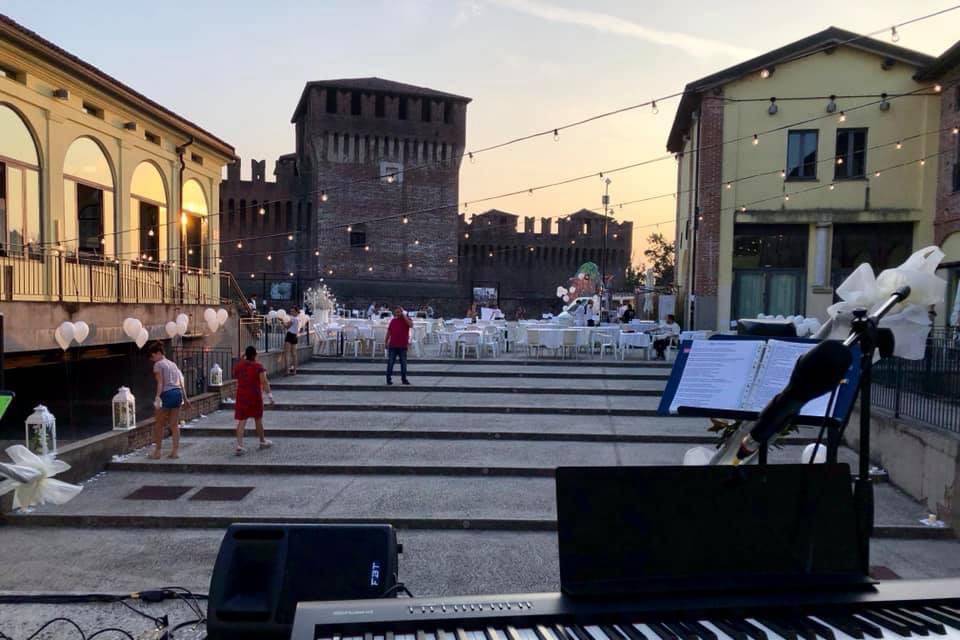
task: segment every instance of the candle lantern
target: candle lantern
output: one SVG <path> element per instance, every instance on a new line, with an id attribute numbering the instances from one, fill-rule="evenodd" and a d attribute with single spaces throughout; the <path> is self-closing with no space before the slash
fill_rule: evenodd
<path id="1" fill-rule="evenodd" d="M 221 387 L 223 384 L 223 371 L 218 363 L 214 363 L 209 373 L 209 387 Z"/>
<path id="2" fill-rule="evenodd" d="M 37 455 L 55 455 L 57 450 L 56 429 L 55 416 L 43 405 L 37 405 L 32 414 L 25 420 L 25 431 L 26 445 L 29 450 Z"/>
<path id="3" fill-rule="evenodd" d="M 136 427 L 135 402 L 135 398 L 128 387 L 122 385 L 112 400 L 113 418 L 113 430 L 129 430 Z"/>

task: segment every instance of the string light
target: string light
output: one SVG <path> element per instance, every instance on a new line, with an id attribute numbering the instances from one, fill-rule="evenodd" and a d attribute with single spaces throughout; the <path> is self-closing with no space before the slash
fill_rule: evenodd
<path id="1" fill-rule="evenodd" d="M 148 236 L 153 237 L 154 235 L 154 231 L 152 228 L 148 230 Z"/>
<path id="2" fill-rule="evenodd" d="M 449 264 L 454 262 L 454 260 L 452 257 L 448 259 Z"/>
<path id="3" fill-rule="evenodd" d="M 891 41 L 895 43 L 899 42 L 900 38 L 899 34 L 898 34 L 896 26 L 892 26 L 891 29 Z"/>
<path id="4" fill-rule="evenodd" d="M 894 147 L 898 150 L 902 149 L 902 144 L 899 140 Z"/>
<path id="5" fill-rule="evenodd" d="M 787 201 L 791 200 L 790 199 L 789 193 L 784 196 L 784 200 Z"/>
<path id="6" fill-rule="evenodd" d="M 881 173 L 879 170 L 877 171 L 875 171 L 874 175 L 875 177 L 879 177 Z"/>
<path id="7" fill-rule="evenodd" d="M 243 247 L 242 241 L 237 243 L 237 248 L 240 249 L 244 248 Z"/>
<path id="8" fill-rule="evenodd" d="M 415 245 L 419 245 L 420 243 L 419 239 L 415 239 L 414 242 Z"/>
<path id="9" fill-rule="evenodd" d="M 935 84 L 933 89 L 935 93 L 940 93 L 942 90 L 942 86 L 938 83 L 939 84 Z"/>
<path id="10" fill-rule="evenodd" d="M 732 189 L 732 183 L 728 182 L 726 184 L 726 189 Z"/>
<path id="11" fill-rule="evenodd" d="M 553 132 L 553 138 L 555 142 L 558 141 L 559 141 L 559 136 L 558 129 L 554 129 Z"/>
<path id="12" fill-rule="evenodd" d="M 288 241 L 292 241 L 294 238 L 292 234 L 291 234 L 287 236 Z"/>
<path id="13" fill-rule="evenodd" d="M 470 236 L 468 232 L 463 234 L 465 239 L 469 239 Z"/>
<path id="14" fill-rule="evenodd" d="M 956 126 L 955 125 L 952 129 L 952 133 L 953 135 L 957 135 L 960 134 L 960 127 Z"/>
<path id="15" fill-rule="evenodd" d="M 921 159 L 919 162 L 919 163 L 921 166 L 925 165 L 925 159 Z"/>
<path id="16" fill-rule="evenodd" d="M 255 274 L 253 273 L 251 273 L 250 276 L 251 279 L 255 278 Z"/>
<path id="17" fill-rule="evenodd" d="M 831 190 L 831 191 L 835 189 L 835 184 L 831 183 L 829 186 L 829 190 Z"/>
<path id="18" fill-rule="evenodd" d="M 272 255 L 267 255 L 266 259 L 269 261 L 273 260 L 272 259 Z"/>
<path id="19" fill-rule="evenodd" d="M 653 115 L 658 115 L 659 113 L 659 109 L 657 105 L 656 100 L 653 100 L 651 104 L 651 110 Z"/>
<path id="20" fill-rule="evenodd" d="M 266 213 L 266 211 L 264 207 L 260 207 L 259 210 L 259 215 L 264 216 Z"/>
<path id="21" fill-rule="evenodd" d="M 839 117 L 839 122 L 844 123 L 842 122 L 846 122 L 846 116 L 844 111 L 841 111 Z"/>
<path id="22" fill-rule="evenodd" d="M 365 245 L 363 250 L 369 252 L 370 248 L 369 245 Z"/>
<path id="23" fill-rule="evenodd" d="M 404 216 L 402 219 L 402 223 L 404 224 L 408 224 L 409 220 L 407 216 Z"/>
<path id="24" fill-rule="evenodd" d="M 294 272 L 289 272 L 289 276 L 292 277 L 294 276 Z"/>
<path id="25" fill-rule="evenodd" d="M 315 256 L 319 257 L 320 253 L 319 251 L 315 251 L 314 254 Z"/>
<path id="26" fill-rule="evenodd" d="M 489 254 L 489 258 L 490 257 L 492 258 L 494 255 L 493 251 L 492 253 L 491 251 Z"/>
<path id="27" fill-rule="evenodd" d="M 742 206 L 741 208 L 741 212 L 745 213 L 747 210 L 746 206 Z"/>
<path id="28" fill-rule="evenodd" d="M 326 202 L 328 201 L 328 196 L 325 190 L 320 191 L 322 192 L 320 197 L 321 201 Z"/>
<path id="29" fill-rule="evenodd" d="M 347 231 L 348 233 L 352 232 L 352 225 L 348 225 L 347 227 Z"/>
<path id="30" fill-rule="evenodd" d="M 752 143 L 755 146 L 759 144 L 759 141 L 758 134 L 753 134 Z"/>
<path id="31" fill-rule="evenodd" d="M 780 176 L 781 178 L 785 178 L 786 176 L 786 172 L 785 170 L 781 170 L 780 172 Z"/>
<path id="32" fill-rule="evenodd" d="M 844 163 L 844 159 L 842 156 L 837 158 L 836 163 L 837 165 L 841 165 Z"/>
<path id="33" fill-rule="evenodd" d="M 765 68 L 760 71 L 760 76 L 762 79 L 766 79 L 770 78 L 771 72 L 769 68 Z"/>
<path id="34" fill-rule="evenodd" d="M 193 249 L 191 248 L 192 249 L 188 249 L 188 255 L 193 255 Z"/>
<path id="35" fill-rule="evenodd" d="M 408 268 L 413 268 L 413 264 L 412 263 L 408 263 Z"/>

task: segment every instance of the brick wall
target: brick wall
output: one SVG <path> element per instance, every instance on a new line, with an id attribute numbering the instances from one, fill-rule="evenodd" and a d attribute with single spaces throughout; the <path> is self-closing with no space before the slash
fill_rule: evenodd
<path id="1" fill-rule="evenodd" d="M 960 67 L 947 74 L 938 81 L 945 87 L 942 95 L 940 128 L 945 130 L 940 132 L 939 149 L 945 152 L 939 157 L 936 209 L 934 224 L 935 241 L 939 246 L 951 233 L 960 232 L 960 192 L 953 189 L 955 171 L 960 171 L 957 166 L 960 161 L 960 135 L 953 134 L 953 127 L 960 127 Z"/>
<path id="2" fill-rule="evenodd" d="M 703 219 L 698 222 L 699 227 L 696 238 L 696 267 L 694 289 L 694 294 L 698 296 L 716 296 L 718 287 L 721 214 L 721 193 L 723 144 L 723 115 L 724 103 L 720 94 L 704 95 L 700 113 L 699 164 L 699 200 L 700 214 Z"/>

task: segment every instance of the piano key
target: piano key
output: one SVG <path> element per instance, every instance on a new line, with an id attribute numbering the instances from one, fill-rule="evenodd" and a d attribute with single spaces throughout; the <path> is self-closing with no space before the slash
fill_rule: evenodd
<path id="1" fill-rule="evenodd" d="M 817 640 L 816 632 L 807 623 L 803 616 L 797 615 L 790 615 L 788 614 L 777 619 L 789 627 L 795 630 L 797 634 L 805 640 Z"/>
<path id="2" fill-rule="evenodd" d="M 846 616 L 838 614 L 818 614 L 818 619 L 824 623 L 857 640 L 862 640 L 865 634 L 863 629 L 852 616 Z"/>
<path id="3" fill-rule="evenodd" d="M 890 609 L 905 619 L 911 620 L 926 627 L 928 631 L 938 635 L 946 635 L 946 631 L 943 624 L 929 619 L 921 615 L 922 614 L 912 612 L 903 608 Z"/>
<path id="4" fill-rule="evenodd" d="M 474 637 L 472 636 L 462 628 L 455 628 L 454 634 L 457 640 L 474 640 Z"/>
<path id="5" fill-rule="evenodd" d="M 889 618 L 875 611 L 858 611 L 857 617 L 870 622 L 870 623 L 904 637 L 910 637 L 910 629 L 904 624 Z"/>
<path id="6" fill-rule="evenodd" d="M 624 636 L 630 640 L 653 640 L 639 627 L 641 626 L 628 623 L 615 626 Z"/>
<path id="7" fill-rule="evenodd" d="M 727 623 L 733 625 L 747 634 L 751 640 L 768 640 L 768 636 L 765 631 L 745 618 L 729 618 L 726 619 Z"/>
<path id="8" fill-rule="evenodd" d="M 747 634 L 731 625 L 727 621 L 719 619 L 706 620 L 705 626 L 711 626 L 722 634 L 722 637 L 726 637 L 732 640 L 747 640 Z"/>
<path id="9" fill-rule="evenodd" d="M 798 634 L 796 630 L 791 627 L 788 623 L 768 617 L 756 617 L 751 621 L 768 629 L 785 640 L 798 640 Z"/>
<path id="10" fill-rule="evenodd" d="M 677 636 L 668 628 L 660 622 L 649 622 L 648 625 L 651 630 L 662 640 L 678 640 Z"/>
<path id="11" fill-rule="evenodd" d="M 522 637 L 516 627 L 510 626 L 505 627 L 506 634 L 509 640 L 528 640 L 524 637 Z"/>
<path id="12" fill-rule="evenodd" d="M 669 628 L 680 640 L 697 640 L 696 635 L 681 623 L 674 621 L 664 622 L 662 623 Z"/>
<path id="13" fill-rule="evenodd" d="M 700 622 L 695 620 L 685 621 L 686 626 L 696 633 L 701 640 L 719 640 L 717 634 L 713 631 L 709 629 Z"/>
<path id="14" fill-rule="evenodd" d="M 815 634 L 824 640 L 836 640 L 836 635 L 830 627 L 810 616 L 805 616 L 804 620 L 809 627 L 813 630 Z"/>
<path id="15" fill-rule="evenodd" d="M 582 628 L 595 640 L 618 640 L 615 638 L 609 638 L 603 630 L 599 626 L 595 625 L 586 625 Z"/>
<path id="16" fill-rule="evenodd" d="M 960 630 L 960 616 L 951 616 L 944 612 L 933 607 L 920 607 L 918 610 L 929 617 L 957 630 Z"/>
<path id="17" fill-rule="evenodd" d="M 575 637 L 570 635 L 566 632 L 565 625 L 556 624 L 550 627 L 559 640 L 575 640 Z"/>
<path id="18" fill-rule="evenodd" d="M 594 640 L 592 636 L 585 630 L 581 627 L 577 625 L 566 625 L 565 630 L 567 631 L 568 635 L 572 635 L 576 640 Z"/>
<path id="19" fill-rule="evenodd" d="M 551 629 L 543 625 L 537 625 L 535 628 L 537 635 L 540 640 L 558 640 Z"/>
<path id="20" fill-rule="evenodd" d="M 621 631 L 613 625 L 600 625 L 600 627 L 606 636 L 611 640 L 629 640 L 629 638 Z"/>
<path id="21" fill-rule="evenodd" d="M 913 620 L 891 609 L 884 608 L 876 612 L 894 620 L 906 626 L 912 633 L 923 636 L 928 636 L 930 631 L 925 624 Z"/>

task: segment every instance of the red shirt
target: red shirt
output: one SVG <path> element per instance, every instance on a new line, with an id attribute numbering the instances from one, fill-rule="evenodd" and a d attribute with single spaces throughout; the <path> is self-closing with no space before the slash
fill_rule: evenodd
<path id="1" fill-rule="evenodd" d="M 387 346 L 390 348 L 407 348 L 409 345 L 409 335 L 410 329 L 405 318 L 395 318 L 388 324 L 387 335 Z"/>

